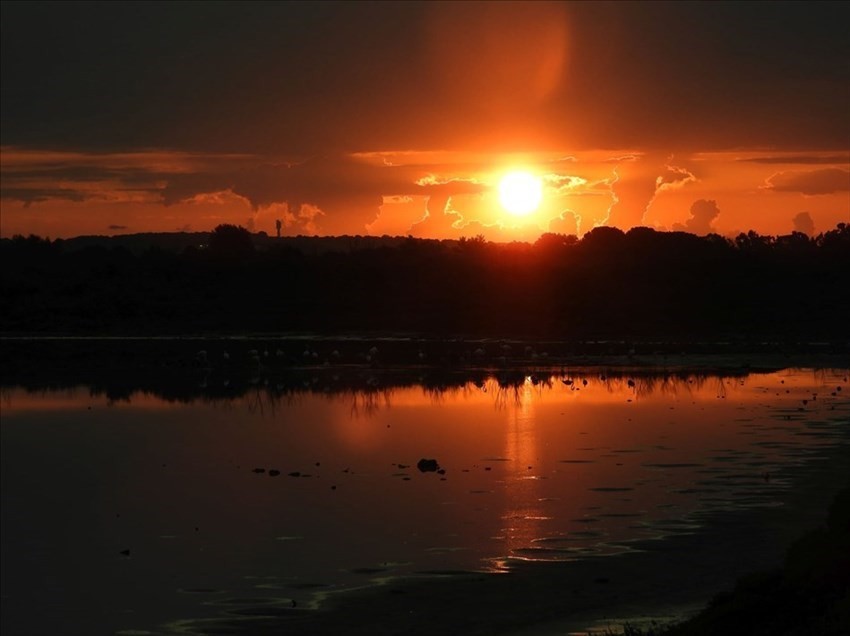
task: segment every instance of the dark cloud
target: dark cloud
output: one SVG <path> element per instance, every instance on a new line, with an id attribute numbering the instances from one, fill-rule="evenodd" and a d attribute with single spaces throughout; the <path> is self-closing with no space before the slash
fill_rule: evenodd
<path id="1" fill-rule="evenodd" d="M 659 189 L 680 186 L 696 180 L 695 175 L 685 168 L 670 165 L 666 165 L 663 173 L 656 179 L 656 183 Z"/>
<path id="2" fill-rule="evenodd" d="M 255 210 L 277 204 L 286 204 L 297 219 L 302 206 L 312 205 L 321 209 L 327 217 L 324 221 L 328 224 L 330 232 L 362 233 L 367 225 L 377 218 L 384 196 L 415 188 L 411 180 L 398 177 L 398 169 L 378 167 L 344 157 L 319 157 L 295 165 L 270 163 L 228 171 L 172 175 L 162 192 L 162 200 L 167 205 L 188 201 L 199 195 L 225 191 L 229 191 L 246 199 Z"/>
<path id="3" fill-rule="evenodd" d="M 792 220 L 794 231 L 803 233 L 809 236 L 813 236 L 815 231 L 815 224 L 809 212 L 803 211 L 794 216 Z"/>
<path id="4" fill-rule="evenodd" d="M 39 203 L 54 199 L 76 202 L 81 202 L 95 198 L 92 194 L 79 190 L 67 188 L 39 187 L 25 188 L 27 187 L 3 187 L 0 191 L 0 196 L 4 199 L 22 202 L 25 206 L 29 206 L 35 203 Z"/>
<path id="5" fill-rule="evenodd" d="M 90 200 L 141 201 L 169 206 L 181 203 L 208 201 L 207 195 L 229 192 L 246 200 L 255 211 L 275 205 L 287 206 L 282 214 L 298 229 L 336 233 L 362 233 L 379 215 L 386 196 L 423 196 L 429 198 L 432 220 L 442 215 L 450 196 L 480 194 L 487 187 L 471 179 L 442 179 L 434 176 L 423 166 L 399 166 L 366 158 L 343 154 L 318 156 L 300 162 L 264 161 L 262 157 L 208 155 L 200 156 L 164 152 L 112 154 L 21 151 L 11 149 L 3 155 L 1 197 L 7 200 L 21 201 L 28 205 L 53 200 L 80 202 Z"/>
<path id="6" fill-rule="evenodd" d="M 454 196 L 480 194 L 486 190 L 488 187 L 473 180 L 463 179 L 451 179 L 443 182 L 427 183 L 420 183 L 421 191 L 415 192 L 408 192 L 408 194 L 426 194 L 430 196 Z"/>
<path id="7" fill-rule="evenodd" d="M 714 220 L 719 216 L 720 211 L 715 200 L 709 200 L 701 199 L 694 202 L 690 209 L 690 217 L 684 225 L 676 223 L 672 228 L 676 231 L 684 231 L 699 235 L 706 235 L 715 232 L 713 225 Z"/>
<path id="8" fill-rule="evenodd" d="M 128 226 L 122 225 L 111 224 L 106 227 L 110 230 L 121 231 L 129 229 Z"/>
<path id="9" fill-rule="evenodd" d="M 111 167 L 104 165 L 71 165 L 67 164 L 41 165 L 12 169 L 8 166 L 3 166 L 3 177 L 4 181 L 13 183 L 30 182 L 34 180 L 54 180 L 59 179 L 83 183 L 88 183 L 106 181 L 120 181 L 128 185 L 149 184 L 168 177 L 170 173 L 137 167 Z"/>
<path id="10" fill-rule="evenodd" d="M 790 171 L 777 173 L 768 178 L 765 189 L 781 192 L 794 192 L 809 195 L 824 195 L 850 191 L 850 170 L 836 168 L 827 168 L 813 171 Z"/>
<path id="11" fill-rule="evenodd" d="M 83 201 L 96 199 L 127 200 L 131 193 L 146 195 L 149 201 L 156 201 L 165 182 L 177 178 L 191 180 L 197 171 L 220 170 L 225 166 L 232 171 L 244 161 L 245 157 L 230 157 L 213 155 L 195 156 L 172 152 L 100 153 L 75 153 L 19 149 L 4 146 L 2 150 L 2 165 L 0 169 L 0 198 L 21 201 L 28 204 L 44 202 L 50 200 Z"/>
<path id="12" fill-rule="evenodd" d="M 850 137 L 850 85 L 846 3 L 778 3 L 767 9 L 759 3 L 569 3 L 529 7 L 522 3 L 39 3 L 13 2 L 3 4 L 0 121 L 4 143 L 29 147 L 126 149 L 145 147 L 301 155 L 353 150 L 549 147 L 553 149 L 604 148 L 843 148 Z"/>
<path id="13" fill-rule="evenodd" d="M 778 155 L 741 159 L 737 159 L 738 162 L 769 164 L 809 164 L 813 165 L 824 164 L 846 164 L 850 163 L 850 155 L 827 155 L 823 156 L 813 155 Z"/>
<path id="14" fill-rule="evenodd" d="M 471 180 L 454 179 L 442 182 L 422 174 L 420 170 L 404 166 L 389 166 L 365 162 L 348 156 L 337 155 L 314 158 L 298 164 L 265 164 L 233 171 L 172 175 L 162 193 L 163 201 L 166 205 L 187 201 L 198 195 L 228 190 L 248 200 L 255 210 L 277 204 L 285 204 L 296 219 L 301 218 L 300 210 L 305 206 L 314 206 L 323 212 L 321 219 L 310 216 L 325 232 L 363 233 L 368 225 L 375 221 L 386 196 L 424 195 L 429 197 L 428 209 L 432 224 L 443 215 L 450 196 L 476 194 L 482 192 L 485 187 Z"/>
<path id="15" fill-rule="evenodd" d="M 171 175 L 168 179 L 166 185 L 160 192 L 163 204 L 168 206 L 184 202 L 202 194 L 233 190 L 235 183 L 236 177 L 225 172 L 217 172 L 203 173 L 188 173 Z"/>
<path id="16" fill-rule="evenodd" d="M 424 59 L 430 81 L 444 101 L 479 117 L 518 118 L 533 112 L 550 97 L 563 79 L 568 55 L 568 18 L 564 4 L 543 2 L 527 3 L 494 2 L 484 5 L 468 3 L 428 3 L 423 25 Z M 462 48 L 446 44 L 463 42 Z"/>

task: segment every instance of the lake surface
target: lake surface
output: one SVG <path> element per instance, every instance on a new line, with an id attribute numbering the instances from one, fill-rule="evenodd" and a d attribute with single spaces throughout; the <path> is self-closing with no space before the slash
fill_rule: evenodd
<path id="1" fill-rule="evenodd" d="M 416 579 L 440 581 L 474 575 L 535 577 L 535 572 L 567 572 L 591 562 L 615 563 L 639 552 L 647 567 L 670 568 L 667 546 L 684 536 L 707 544 L 718 520 L 745 517 L 757 524 L 779 510 L 801 527 L 820 521 L 804 503 L 825 500 L 850 477 L 850 465 L 840 466 L 850 435 L 850 388 L 846 370 L 793 369 L 725 375 L 582 369 L 571 371 L 486 374 L 445 387 L 379 381 L 364 370 L 359 388 L 333 386 L 306 373 L 298 386 L 262 382 L 237 390 L 220 378 L 200 376 L 194 395 L 168 399 L 147 391 L 127 391 L 119 398 L 86 386 L 36 391 L 11 384 L 2 390 L 2 620 L 4 634 L 163 634 L 213 630 L 204 619 L 252 613 L 245 608 L 276 607 L 270 616 L 285 622 L 285 609 L 298 610 L 300 623 L 277 633 L 308 633 L 310 611 L 346 590 Z M 734 544 L 724 552 L 730 574 L 778 555 L 737 553 Z M 441 471 L 419 471 L 419 459 L 436 459 Z M 782 526 L 772 536 L 777 544 L 791 526 Z M 611 595 L 611 617 L 624 597 Z"/>

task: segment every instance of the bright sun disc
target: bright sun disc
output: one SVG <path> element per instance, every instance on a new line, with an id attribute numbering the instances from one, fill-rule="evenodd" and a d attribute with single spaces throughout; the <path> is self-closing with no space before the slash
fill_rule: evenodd
<path id="1" fill-rule="evenodd" d="M 510 172 L 503 177 L 499 184 L 499 199 L 506 211 L 517 216 L 525 216 L 536 210 L 542 199 L 542 183 L 538 178 L 526 172 Z"/>

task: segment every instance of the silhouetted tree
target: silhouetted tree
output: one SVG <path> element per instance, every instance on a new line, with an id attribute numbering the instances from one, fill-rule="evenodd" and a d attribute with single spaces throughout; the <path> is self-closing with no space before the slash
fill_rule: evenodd
<path id="1" fill-rule="evenodd" d="M 623 246 L 626 236 L 624 232 L 618 228 L 605 226 L 601 226 L 593 229 L 584 236 L 581 242 L 587 249 L 598 250 L 603 253 L 612 250 L 618 249 Z"/>
<path id="2" fill-rule="evenodd" d="M 210 237 L 209 244 L 209 249 L 211 253 L 218 257 L 231 258 L 241 260 L 254 252 L 254 245 L 250 232 L 245 228 L 228 224 L 221 224 L 214 229 Z"/>
<path id="3" fill-rule="evenodd" d="M 758 252 L 763 253 L 769 249 L 774 244 L 774 237 L 767 235 L 761 235 L 751 229 L 747 234 L 741 233 L 736 237 L 735 242 L 739 249 L 746 251 Z"/>
<path id="4" fill-rule="evenodd" d="M 535 243 L 493 243 L 477 237 L 463 241 L 366 237 L 296 237 L 269 241 L 238 226 L 220 225 L 212 234 L 192 237 L 193 244 L 208 243 L 208 249 L 185 248 L 187 238 L 158 247 L 148 239 L 87 237 L 71 249 L 69 241 L 52 243 L 32 236 L 0 240 L 0 328 L 7 332 L 85 332 L 91 330 L 125 333 L 178 332 L 193 328 L 225 333 L 239 330 L 402 331 L 436 334 L 524 335 L 570 339 L 622 337 L 702 338 L 721 337 L 844 337 L 850 318 L 850 292 L 845 275 L 850 269 L 850 226 L 843 224 L 810 240 L 798 232 L 776 238 L 751 232 L 733 242 L 716 234 L 705 236 L 635 227 L 627 233 L 611 228 L 595 228 L 583 238 L 546 233 Z"/>
<path id="5" fill-rule="evenodd" d="M 578 238 L 574 235 L 568 235 L 556 233 L 543 233 L 534 244 L 537 249 L 549 250 L 570 247 L 578 243 Z"/>

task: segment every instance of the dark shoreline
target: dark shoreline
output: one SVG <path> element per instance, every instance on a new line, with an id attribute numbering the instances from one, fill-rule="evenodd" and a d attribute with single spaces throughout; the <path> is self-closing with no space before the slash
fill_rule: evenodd
<path id="1" fill-rule="evenodd" d="M 673 366 L 687 365 L 690 356 L 702 367 L 701 358 L 736 358 L 743 367 L 766 360 L 770 366 L 782 365 L 793 358 L 850 360 L 850 339 L 836 339 L 823 341 L 730 339 L 609 339 L 495 338 L 465 335 L 441 337 L 405 333 L 381 334 L 356 332 L 336 334 L 303 333 L 193 334 L 96 334 L 41 334 L 7 332 L 0 334 L 0 347 L 15 362 L 15 355 L 51 357 L 58 359 L 67 354 L 92 357 L 99 356 L 117 361 L 123 356 L 133 356 L 136 361 L 150 364 L 219 367 L 226 362 L 231 366 L 248 363 L 251 351 L 255 351 L 265 366 L 315 367 L 327 364 L 381 367 L 404 366 L 476 368 L 492 368 L 518 366 L 564 366 L 608 364 L 646 366 L 668 363 Z M 197 356 L 205 351 L 204 360 Z M 304 356 L 306 350 L 315 356 Z M 221 357 L 226 350 L 228 359 Z"/>
<path id="2" fill-rule="evenodd" d="M 715 595 L 701 611 L 685 621 L 664 623 L 651 620 L 646 628 L 625 622 L 622 627 L 635 636 L 708 636 L 740 632 L 757 636 L 806 636 L 817 633 L 821 636 L 840 636 L 850 631 L 850 484 L 838 492 L 830 505 L 825 522 L 809 530 L 788 546 L 781 568 L 751 572 L 736 581 L 734 587 Z"/>

